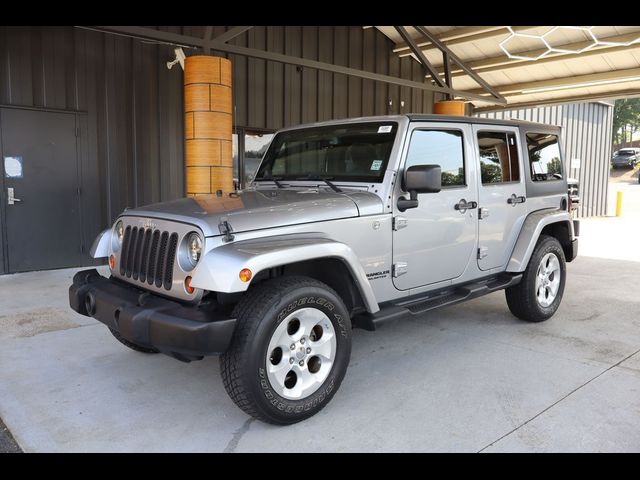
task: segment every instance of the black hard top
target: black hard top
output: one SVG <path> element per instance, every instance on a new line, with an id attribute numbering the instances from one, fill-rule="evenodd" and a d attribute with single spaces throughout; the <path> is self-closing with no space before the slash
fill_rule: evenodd
<path id="1" fill-rule="evenodd" d="M 549 130 L 549 129 L 560 130 L 559 126 L 555 125 L 532 122 L 520 120 L 512 120 L 496 119 L 481 117 L 459 116 L 451 116 L 436 114 L 406 114 L 410 121 L 428 121 L 451 122 L 478 124 L 484 124 L 510 126 L 516 127 L 535 128 Z"/>

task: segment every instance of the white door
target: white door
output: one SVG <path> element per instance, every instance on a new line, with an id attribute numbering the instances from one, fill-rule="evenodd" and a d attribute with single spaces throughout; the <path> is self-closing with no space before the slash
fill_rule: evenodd
<path id="1" fill-rule="evenodd" d="M 515 127 L 510 127 L 474 125 L 473 129 L 476 142 L 477 154 L 479 162 L 479 212 L 478 264 L 481 271 L 503 266 L 507 263 L 526 213 L 524 202 L 526 201 L 523 168 L 523 153 L 520 147 L 519 130 Z"/>
<path id="2" fill-rule="evenodd" d="M 477 200 L 477 186 L 471 125 L 456 123 L 416 123 L 410 130 L 404 152 L 404 166 L 401 172 L 413 165 L 438 164 L 442 168 L 442 190 L 438 193 L 418 194 L 419 207 L 400 212 L 397 208 L 397 197 L 408 195 L 402 191 L 401 182 L 396 186 L 394 213 L 395 221 L 393 240 L 394 285 L 401 291 L 459 277 L 474 258 L 477 230 L 477 209 L 470 206 Z M 455 209 L 462 201 L 469 204 L 468 208 Z"/>

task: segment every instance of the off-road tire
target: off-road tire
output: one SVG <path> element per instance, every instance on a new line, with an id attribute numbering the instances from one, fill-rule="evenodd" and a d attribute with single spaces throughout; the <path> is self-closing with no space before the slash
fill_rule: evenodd
<path id="1" fill-rule="evenodd" d="M 339 295 L 324 283 L 304 276 L 286 276 L 263 282 L 251 288 L 235 307 L 233 315 L 237 322 L 229 348 L 220 358 L 220 370 L 225 389 L 236 405 L 249 415 L 264 422 L 282 425 L 293 424 L 312 416 L 326 406 L 338 389 L 347 370 L 351 351 L 351 324 L 349 315 Z M 334 327 L 337 347 L 332 368 L 321 387 L 307 397 L 299 400 L 287 399 L 279 395 L 271 385 L 266 370 L 268 344 L 278 325 L 289 315 L 297 310 L 312 307 L 325 313 Z"/>
<path id="2" fill-rule="evenodd" d="M 124 345 L 133 350 L 144 353 L 152 354 L 159 353 L 159 350 L 152 347 L 147 347 L 136 344 L 127 340 L 121 336 L 119 332 L 113 329 L 109 328 L 110 331 L 117 340 Z"/>
<path id="3" fill-rule="evenodd" d="M 513 315 L 523 320 L 531 322 L 542 322 L 553 316 L 561 303 L 566 281 L 566 264 L 563 249 L 556 238 L 546 235 L 541 235 L 539 239 L 520 283 L 504 290 L 508 306 Z M 559 289 L 553 302 L 547 308 L 540 305 L 536 298 L 536 277 L 538 268 L 543 258 L 547 253 L 554 253 L 559 260 L 561 277 Z"/>

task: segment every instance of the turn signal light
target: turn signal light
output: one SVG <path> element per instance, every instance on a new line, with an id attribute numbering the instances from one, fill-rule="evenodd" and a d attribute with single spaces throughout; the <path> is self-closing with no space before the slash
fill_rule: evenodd
<path id="1" fill-rule="evenodd" d="M 186 289 L 187 293 L 192 294 L 194 293 L 195 289 L 194 287 L 191 287 L 191 282 L 192 278 L 191 276 L 187 276 L 185 279 L 185 291 Z"/>
<path id="2" fill-rule="evenodd" d="M 114 270 L 115 268 L 115 259 L 114 255 L 111 255 L 109 258 L 109 265 L 111 270 Z"/>
<path id="3" fill-rule="evenodd" d="M 246 269 L 242 269 L 239 273 L 239 277 L 242 282 L 248 282 L 250 281 L 252 277 L 252 273 L 250 269 L 244 268 Z"/>

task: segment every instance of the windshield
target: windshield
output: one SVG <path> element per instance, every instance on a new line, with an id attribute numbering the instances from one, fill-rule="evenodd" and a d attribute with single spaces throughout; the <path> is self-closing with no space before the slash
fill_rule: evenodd
<path id="1" fill-rule="evenodd" d="M 367 122 L 369 123 L 346 124 L 307 128 L 282 132 L 276 135 L 269 148 L 255 177 L 256 181 L 274 178 L 279 180 L 310 179 L 324 179 L 338 181 L 350 181 L 377 182 L 382 181 L 398 127 L 396 122 Z"/>
<path id="2" fill-rule="evenodd" d="M 618 152 L 619 157 L 620 156 L 628 156 L 633 155 L 636 153 L 632 150 L 622 150 Z"/>

